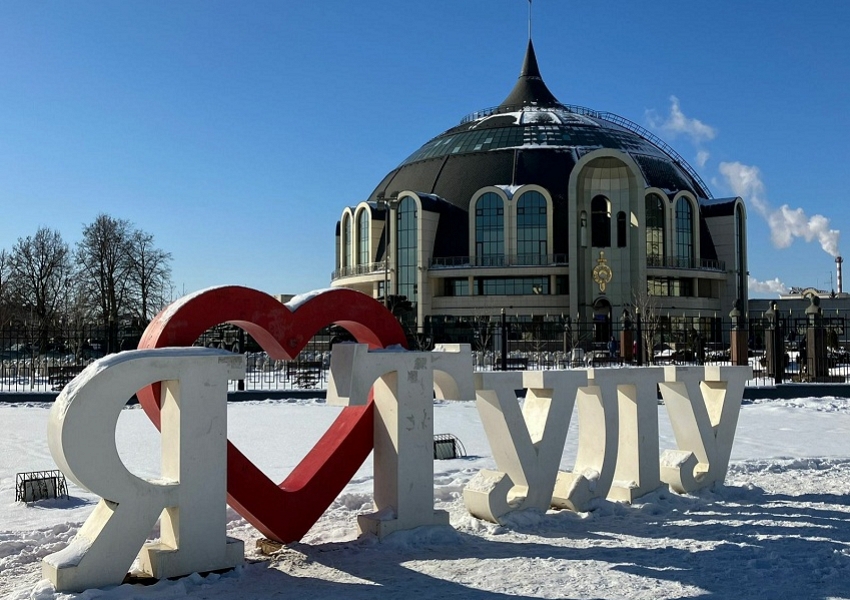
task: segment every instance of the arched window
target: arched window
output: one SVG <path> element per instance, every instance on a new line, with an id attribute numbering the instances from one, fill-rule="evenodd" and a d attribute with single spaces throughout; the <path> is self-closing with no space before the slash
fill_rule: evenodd
<path id="1" fill-rule="evenodd" d="M 358 264 L 365 265 L 371 263 L 369 239 L 369 209 L 361 210 L 361 211 L 358 217 Z"/>
<path id="2" fill-rule="evenodd" d="M 591 243 L 593 247 L 606 248 L 611 246 L 611 204 L 608 198 L 601 196 L 596 196 L 591 202 Z"/>
<path id="3" fill-rule="evenodd" d="M 622 248 L 626 247 L 627 243 L 627 227 L 626 212 L 620 211 L 617 215 L 617 247 Z"/>
<path id="4" fill-rule="evenodd" d="M 417 217 L 417 202 L 412 198 L 408 196 L 401 200 L 396 210 L 397 214 L 397 236 L 396 261 L 398 274 L 397 281 L 397 294 L 406 297 L 408 301 L 415 304 L 417 302 L 418 242 Z"/>
<path id="5" fill-rule="evenodd" d="M 692 206 L 688 199 L 684 197 L 680 197 L 677 201 L 675 211 L 676 233 L 676 250 L 677 266 L 693 268 L 694 264 L 694 245 L 693 222 L 693 211 Z"/>
<path id="6" fill-rule="evenodd" d="M 352 253 L 351 242 L 352 238 L 351 233 L 351 219 L 349 214 L 344 214 L 343 219 L 341 242 L 342 268 L 346 269 L 352 266 Z"/>
<path id="7" fill-rule="evenodd" d="M 651 265 L 660 266 L 664 265 L 665 247 L 665 206 L 664 202 L 660 196 L 656 194 L 649 194 L 646 199 L 645 206 L 646 242 L 647 265 Z"/>
<path id="8" fill-rule="evenodd" d="M 743 209 L 741 205 L 736 205 L 735 209 L 736 255 L 737 285 L 738 289 L 736 298 L 743 299 L 748 285 L 745 261 L 746 246 L 745 241 L 745 221 L 743 213 Z"/>
<path id="9" fill-rule="evenodd" d="M 475 247 L 476 257 L 479 265 L 485 266 L 504 265 L 504 206 L 502 198 L 497 193 L 489 192 L 482 195 L 475 204 Z"/>
<path id="10" fill-rule="evenodd" d="M 548 252 L 547 243 L 547 205 L 545 197 L 537 191 L 530 191 L 522 194 L 517 203 L 517 258 L 518 264 L 533 265 L 539 265 L 546 264 Z"/>

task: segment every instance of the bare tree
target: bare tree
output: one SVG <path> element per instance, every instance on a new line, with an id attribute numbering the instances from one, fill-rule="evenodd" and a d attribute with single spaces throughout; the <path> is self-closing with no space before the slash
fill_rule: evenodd
<path id="1" fill-rule="evenodd" d="M 54 322 L 63 299 L 69 292 L 73 277 L 73 269 L 68 246 L 57 231 L 42 226 L 33 237 L 19 238 L 11 253 L 10 265 L 11 281 L 14 301 L 30 311 L 37 321 L 39 350 L 46 350 L 48 329 Z"/>
<path id="2" fill-rule="evenodd" d="M 635 310 L 639 312 L 641 323 L 641 334 L 643 339 L 637 341 L 643 344 L 643 354 L 651 364 L 654 362 L 653 350 L 655 337 L 659 329 L 661 316 L 657 297 L 650 294 L 646 288 L 641 291 L 633 291 L 633 303 Z"/>
<path id="3" fill-rule="evenodd" d="M 81 351 L 89 341 L 88 337 L 91 333 L 89 327 L 95 318 L 90 300 L 81 286 L 75 284 L 69 288 L 69 293 L 65 295 L 60 309 L 62 318 L 60 323 L 65 326 L 62 334 L 63 340 L 67 347 L 67 350 L 77 355 L 78 359 L 82 358 Z"/>
<path id="4" fill-rule="evenodd" d="M 474 346 L 475 351 L 484 352 L 491 349 L 491 343 L 493 335 L 490 316 L 477 311 L 470 319 L 470 325 L 472 329 Z"/>
<path id="5" fill-rule="evenodd" d="M 11 271 L 11 255 L 3 248 L 0 252 L 0 331 L 9 324 L 11 317 L 11 285 L 10 281 Z"/>
<path id="6" fill-rule="evenodd" d="M 134 290 L 134 296 L 137 315 L 143 323 L 148 323 L 153 316 L 168 302 L 171 290 L 170 269 L 171 254 L 155 247 L 153 235 L 136 229 L 131 237 L 129 258 L 130 262 L 129 274 Z"/>
<path id="7" fill-rule="evenodd" d="M 105 214 L 99 214 L 93 223 L 83 227 L 83 237 L 77 245 L 76 260 L 79 267 L 79 282 L 84 292 L 89 296 L 92 304 L 107 330 L 107 352 L 117 350 L 117 327 L 120 318 L 127 308 L 130 285 L 130 241 L 132 229 L 129 221 L 115 218 Z"/>

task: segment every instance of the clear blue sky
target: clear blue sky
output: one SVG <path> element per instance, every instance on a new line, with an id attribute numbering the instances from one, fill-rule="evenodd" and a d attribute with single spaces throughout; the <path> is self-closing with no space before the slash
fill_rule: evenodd
<path id="1" fill-rule="evenodd" d="M 525 0 L 242 2 L 148 0 L 129 2 L 4 2 L 0 3 L 0 246 L 9 250 L 18 237 L 33 234 L 40 225 L 56 228 L 72 245 L 100 211 L 132 221 L 172 254 L 177 291 L 234 283 L 277 293 L 296 293 L 328 286 L 333 264 L 333 229 L 343 207 L 365 199 L 382 177 L 425 141 L 457 123 L 464 114 L 500 103 L 516 81 L 527 38 Z M 534 2 L 534 40 L 543 77 L 559 100 L 621 115 L 655 131 L 695 166 L 717 197 L 744 194 L 749 210 L 750 273 L 757 281 L 829 288 L 835 260 L 821 247 L 837 242 L 833 229 L 850 236 L 850 114 L 850 2 L 835 0 L 814 3 L 629 1 L 594 3 L 560 0 Z M 776 234 L 788 246 L 777 249 L 771 239 L 771 220 Z"/>

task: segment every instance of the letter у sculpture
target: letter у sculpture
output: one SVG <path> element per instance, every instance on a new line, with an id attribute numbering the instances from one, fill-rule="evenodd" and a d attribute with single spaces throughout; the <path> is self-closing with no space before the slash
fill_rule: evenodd
<path id="1" fill-rule="evenodd" d="M 545 512 L 550 506 L 572 411 L 578 387 L 586 383 L 586 374 L 583 370 L 554 372 L 492 372 L 476 374 L 476 405 L 499 471 L 482 470 L 469 482 L 463 493 L 465 503 L 472 516 L 497 523 L 502 516 L 515 510 L 532 508 Z M 516 390 L 526 387 L 526 397 L 521 411 L 517 399 Z"/>
<path id="2" fill-rule="evenodd" d="M 751 367 L 706 366 L 702 367 L 665 367 L 665 380 L 660 386 L 666 409 L 671 421 L 678 450 L 665 450 L 661 457 L 661 479 L 678 493 L 687 493 L 723 481 L 727 472 L 745 384 L 752 375 Z"/>

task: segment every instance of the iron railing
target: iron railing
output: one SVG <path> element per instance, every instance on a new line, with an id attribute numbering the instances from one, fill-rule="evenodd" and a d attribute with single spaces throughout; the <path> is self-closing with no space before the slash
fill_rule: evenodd
<path id="1" fill-rule="evenodd" d="M 513 267 L 522 266 L 526 267 L 545 266 L 568 266 L 567 254 L 550 254 L 546 255 L 536 254 L 522 254 L 516 255 L 474 256 L 440 257 L 431 258 L 430 268 L 435 269 L 483 267 Z"/>
<path id="2" fill-rule="evenodd" d="M 384 273 L 388 269 L 388 265 L 384 260 L 379 262 L 376 262 L 345 267 L 340 268 L 332 272 L 332 281 L 343 277 L 380 273 Z"/>
<path id="3" fill-rule="evenodd" d="M 463 343 L 471 345 L 475 367 L 480 370 L 517 369 L 553 369 L 638 363 L 638 347 L 644 364 L 730 364 L 733 323 L 728 317 L 674 317 L 658 315 L 642 319 L 639 337 L 636 318 L 624 323 L 605 319 L 583 320 L 560 315 L 510 316 L 502 326 L 500 316 L 434 317 L 425 322 L 420 333 L 409 335 L 409 347 L 428 351 L 438 343 Z M 850 333 L 844 316 L 821 317 L 817 323 L 820 349 L 807 348 L 813 327 L 808 317 L 785 315 L 771 322 L 763 316 L 750 318 L 744 328 L 754 385 L 773 385 L 775 360 L 782 361 L 783 381 L 847 383 L 850 379 Z M 103 328 L 94 327 L 72 330 L 65 328 L 49 329 L 45 338 L 43 328 L 0 328 L 0 392 L 37 392 L 58 391 L 89 364 L 104 354 Z M 208 330 L 194 344 L 246 353 L 248 373 L 243 381 L 232 383 L 232 389 L 259 390 L 323 389 L 327 386 L 332 344 L 353 339 L 345 330 L 335 327 L 322 329 L 293 360 L 273 360 L 242 329 L 224 324 Z M 138 335 L 120 334 L 119 346 L 136 347 Z M 632 335 L 632 348 L 621 348 L 621 341 Z M 769 338 L 780 345 L 771 357 Z"/>
<path id="4" fill-rule="evenodd" d="M 0 328 L 0 392 L 42 392 L 59 391 L 88 365 L 109 353 L 137 348 L 142 331 L 123 332 L 119 330 L 111 345 L 104 338 L 105 328 L 94 326 L 72 329 L 65 327 L 22 326 Z M 247 375 L 244 381 L 231 383 L 232 389 L 314 389 L 326 387 L 332 343 L 354 339 L 345 331 L 335 326 L 322 329 L 293 360 L 276 360 L 271 358 L 242 330 L 232 325 L 220 325 L 207 330 L 193 345 L 224 349 L 247 354 Z"/>
<path id="5" fill-rule="evenodd" d="M 697 262 L 695 259 L 657 255 L 647 255 L 647 266 L 651 267 L 681 269 L 693 269 L 698 268 L 702 270 L 725 272 L 725 262 L 717 259 L 707 259 L 703 258 L 699 260 L 699 267 L 696 266 Z"/>

